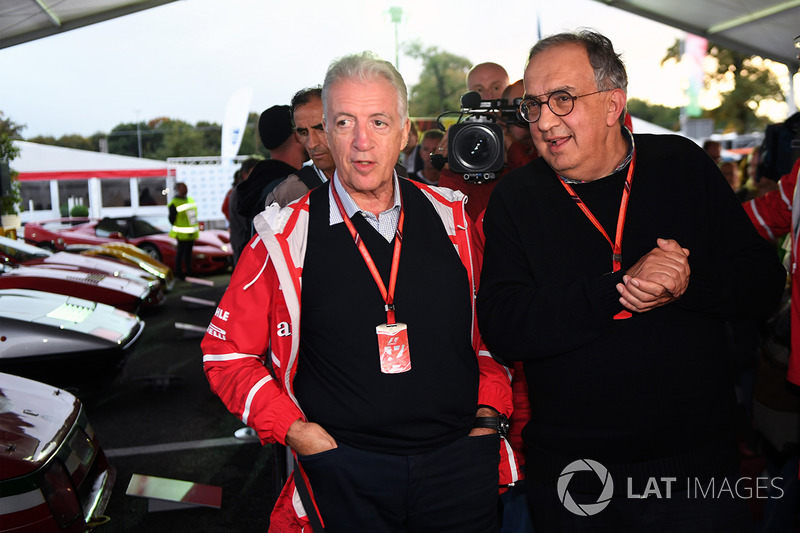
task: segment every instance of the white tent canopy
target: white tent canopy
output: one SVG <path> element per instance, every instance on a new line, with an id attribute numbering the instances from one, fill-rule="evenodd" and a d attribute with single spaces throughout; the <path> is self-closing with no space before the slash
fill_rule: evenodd
<path id="1" fill-rule="evenodd" d="M 796 72 L 800 64 L 797 58 L 798 51 L 794 47 L 793 41 L 800 33 L 800 0 L 597 0 L 597 1 L 668 25 L 705 38 L 722 46 L 748 54 L 758 55 L 787 65 L 791 72 Z M 642 35 L 642 39 L 647 39 L 647 35 Z"/>
<path id="2" fill-rule="evenodd" d="M 103 178 L 160 177 L 168 176 L 167 162 L 154 160 L 39 144 L 23 141 L 14 141 L 15 146 L 20 149 L 20 154 L 10 163 L 10 167 L 18 172 L 20 181 L 45 180 Z"/>

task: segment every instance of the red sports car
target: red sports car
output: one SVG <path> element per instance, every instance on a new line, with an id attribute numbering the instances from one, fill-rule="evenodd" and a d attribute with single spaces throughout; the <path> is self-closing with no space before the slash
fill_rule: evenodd
<path id="1" fill-rule="evenodd" d="M 93 529 L 105 521 L 103 516 L 116 478 L 116 471 L 108 462 L 80 401 L 69 392 L 52 386 L 0 372 L 0 440 L 3 452 L 0 456 L 0 533 L 82 533 Z"/>
<path id="2" fill-rule="evenodd" d="M 82 298 L 106 304 L 135 314 L 147 300 L 151 291 L 148 285 L 132 280 L 95 273 L 82 272 L 76 269 L 70 270 L 62 270 L 41 266 L 32 266 L 0 264 L 0 289 L 32 289 Z"/>
<path id="3" fill-rule="evenodd" d="M 148 253 L 152 257 L 174 269 L 176 250 L 176 240 L 170 237 L 164 230 L 139 217 L 106 217 L 100 220 L 68 218 L 37 222 L 29 222 L 24 226 L 25 241 L 31 244 L 52 250 L 63 250 L 67 245 L 80 244 L 102 244 L 110 242 L 125 242 L 135 245 Z M 227 269 L 232 264 L 232 251 L 227 233 L 219 230 L 200 231 L 200 236 L 194 243 L 192 269 L 194 273 L 213 273 Z"/>
<path id="4" fill-rule="evenodd" d="M 68 252 L 53 252 L 31 245 L 20 240 L 0 236 L 0 262 L 16 265 L 37 266 L 60 270 L 77 271 L 92 274 L 100 274 L 110 277 L 117 277 L 130 280 L 147 285 L 151 289 L 145 304 L 152 305 L 157 305 L 164 302 L 164 292 L 166 288 L 159 277 L 143 269 L 109 259 Z"/>

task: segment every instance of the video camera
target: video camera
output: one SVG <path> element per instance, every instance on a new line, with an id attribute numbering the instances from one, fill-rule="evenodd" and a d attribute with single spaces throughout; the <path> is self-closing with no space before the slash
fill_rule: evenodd
<path id="1" fill-rule="evenodd" d="M 481 184 L 497 178 L 505 163 L 505 152 L 503 128 L 497 123 L 498 118 L 505 123 L 527 127 L 528 125 L 518 114 L 519 105 L 522 99 L 517 97 L 511 104 L 506 99 L 482 100 L 479 93 L 472 91 L 461 96 L 461 112 L 452 111 L 444 113 L 439 117 L 439 125 L 442 130 L 441 117 L 459 112 L 459 120 L 450 127 L 448 135 L 448 158 L 438 154 L 432 155 L 431 162 L 435 167 L 441 169 L 447 162 L 452 171 L 463 175 L 465 181 Z"/>

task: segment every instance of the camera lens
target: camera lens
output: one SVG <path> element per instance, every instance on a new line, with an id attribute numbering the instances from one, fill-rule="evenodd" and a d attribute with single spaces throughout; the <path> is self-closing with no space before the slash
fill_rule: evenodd
<path id="1" fill-rule="evenodd" d="M 496 133 L 488 124 L 465 124 L 463 128 L 458 130 L 452 140 L 452 148 L 449 157 L 452 167 L 454 159 L 458 166 L 469 172 L 482 172 L 491 168 L 498 157 L 502 157 L 502 148 Z"/>

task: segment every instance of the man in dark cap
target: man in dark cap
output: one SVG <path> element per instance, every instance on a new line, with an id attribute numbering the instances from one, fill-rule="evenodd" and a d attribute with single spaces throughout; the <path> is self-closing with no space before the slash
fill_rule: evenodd
<path id="1" fill-rule="evenodd" d="M 261 141 L 265 148 L 270 151 L 270 159 L 259 162 L 253 169 L 247 180 L 241 182 L 232 193 L 236 196 L 235 208 L 242 217 L 238 219 L 243 223 L 234 224 L 232 216 L 230 232 L 235 263 L 238 259 L 251 236 L 252 219 L 264 209 L 262 192 L 272 182 L 297 171 L 308 157 L 302 144 L 294 132 L 291 118 L 290 107 L 286 105 L 275 105 L 264 111 L 259 118 L 258 129 Z"/>

